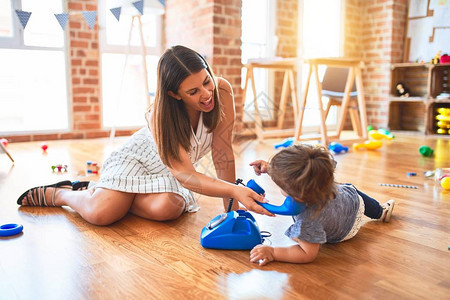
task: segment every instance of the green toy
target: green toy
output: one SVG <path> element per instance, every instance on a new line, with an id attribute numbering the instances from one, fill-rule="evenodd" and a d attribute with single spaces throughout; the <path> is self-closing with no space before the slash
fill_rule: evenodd
<path id="1" fill-rule="evenodd" d="M 433 155 L 434 151 L 433 149 L 428 146 L 424 145 L 421 145 L 419 149 L 419 153 L 426 157 L 429 157 Z"/>

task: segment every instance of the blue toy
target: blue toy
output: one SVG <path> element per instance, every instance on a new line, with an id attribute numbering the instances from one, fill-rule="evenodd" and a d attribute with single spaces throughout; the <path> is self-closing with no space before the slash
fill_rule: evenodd
<path id="1" fill-rule="evenodd" d="M 19 224 L 5 224 L 0 226 L 0 236 L 4 236 L 3 237 L 15 235 L 23 231 L 23 225 Z"/>
<path id="2" fill-rule="evenodd" d="M 342 144 L 335 142 L 331 142 L 328 147 L 329 150 L 332 151 L 337 154 L 339 153 L 346 152 L 344 153 L 348 152 L 348 147 L 342 145 Z"/>
<path id="3" fill-rule="evenodd" d="M 302 212 L 306 208 L 305 204 L 294 200 L 292 197 L 288 196 L 285 200 L 282 205 L 278 206 L 266 203 L 257 202 L 267 210 L 272 213 L 280 215 L 297 215 Z M 253 179 L 248 181 L 247 186 L 253 190 L 257 193 L 261 195 L 265 193 L 264 189 L 259 186 Z"/>
<path id="4" fill-rule="evenodd" d="M 263 242 L 263 238 L 255 219 L 250 213 L 243 210 L 239 210 L 221 214 L 212 219 L 202 230 L 201 235 L 201 245 L 205 248 L 209 248 L 233 250 L 248 250 Z"/>
<path id="5" fill-rule="evenodd" d="M 290 138 L 288 138 L 284 140 L 280 143 L 274 145 L 274 148 L 277 149 L 281 147 L 287 147 L 291 146 L 294 142 L 294 138 L 292 137 Z"/>
<path id="6" fill-rule="evenodd" d="M 201 245 L 205 248 L 223 249 L 232 250 L 248 250 L 263 242 L 263 238 L 271 235 L 262 235 L 255 219 L 249 212 L 242 210 L 230 211 L 234 199 L 230 199 L 227 213 L 221 214 L 215 217 L 202 229 L 201 236 Z M 266 203 L 257 203 L 263 206 L 267 210 L 275 214 L 286 215 L 296 215 L 302 212 L 306 206 L 304 203 L 299 203 L 290 197 L 286 197 L 285 201 L 281 206 L 277 206 Z M 265 193 L 264 189 L 262 188 L 252 179 L 245 185 L 261 195 Z M 236 184 L 243 184 L 243 179 L 237 179 Z"/>

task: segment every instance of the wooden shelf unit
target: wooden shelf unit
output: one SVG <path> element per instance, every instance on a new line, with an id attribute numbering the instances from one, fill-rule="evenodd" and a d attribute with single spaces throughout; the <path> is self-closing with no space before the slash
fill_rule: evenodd
<path id="1" fill-rule="evenodd" d="M 450 99 L 437 99 L 436 97 L 442 93 L 444 84 L 443 79 L 443 73 L 445 69 L 448 74 L 446 83 L 449 90 L 450 86 L 450 64 L 440 64 L 400 63 L 391 65 L 391 79 L 389 103 L 389 121 L 388 126 L 391 131 L 403 131 L 428 135 L 435 135 L 437 127 L 435 118 L 439 107 L 450 107 Z M 410 97 L 400 97 L 397 95 L 396 86 L 399 82 L 403 83 L 405 87 L 409 90 Z M 441 135 L 438 136 L 450 136 L 449 134 Z"/>

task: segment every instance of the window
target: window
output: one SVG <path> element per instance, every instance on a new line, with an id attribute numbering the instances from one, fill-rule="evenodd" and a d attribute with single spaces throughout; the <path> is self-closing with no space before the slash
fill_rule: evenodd
<path id="1" fill-rule="evenodd" d="M 103 117 L 103 127 L 133 127 L 145 125 L 144 114 L 148 108 L 149 100 L 156 90 L 156 73 L 157 63 L 161 54 L 162 9 L 157 1 L 144 1 L 144 14 L 140 15 L 130 1 L 101 0 L 99 4 L 100 43 L 101 57 Z M 109 9 L 122 6 L 119 22 Z M 142 29 L 144 39 L 142 42 L 140 31 Z M 145 48 L 145 66 L 144 63 L 144 52 Z"/>
<path id="2" fill-rule="evenodd" d="M 63 12 L 62 0 L 35 1 L 31 0 L 0 0 L 0 7 L 0 133 L 11 134 L 68 130 L 68 106 L 65 45 L 64 33 L 53 14 Z M 31 16 L 24 31 L 16 15 L 15 9 L 32 12 Z"/>
<path id="3" fill-rule="evenodd" d="M 275 0 L 242 0 L 242 64 L 247 63 L 249 59 L 271 57 L 275 57 L 275 27 L 276 5 Z M 274 80 L 268 70 L 260 69 L 254 69 L 255 84 L 257 93 L 258 106 L 262 119 L 273 119 L 273 92 L 272 85 L 268 83 Z M 245 108 L 244 111 L 249 112 L 254 112 L 254 107 L 253 102 L 254 96 L 251 88 L 247 89 Z M 246 75 L 246 69 L 242 68 L 242 88 L 244 87 Z M 249 121 L 254 118 L 249 114 L 244 114 L 244 121 Z"/>
<path id="4" fill-rule="evenodd" d="M 304 29 L 301 32 L 302 36 L 299 40 L 302 46 L 304 58 L 327 57 L 337 57 L 342 56 L 343 36 L 343 16 L 342 1 L 330 0 L 304 0 L 299 3 L 301 8 L 303 3 L 303 22 L 300 26 Z M 311 83 L 309 90 L 307 104 L 308 113 L 304 113 L 303 127 L 317 127 L 319 124 L 320 117 L 318 108 L 315 81 L 311 79 Z M 332 106 L 327 119 L 327 124 L 336 124 L 337 116 L 336 106 Z M 305 65 L 302 69 L 302 87 L 305 87 L 309 66 Z M 322 80 L 325 70 L 325 66 L 319 66 L 319 78 Z"/>

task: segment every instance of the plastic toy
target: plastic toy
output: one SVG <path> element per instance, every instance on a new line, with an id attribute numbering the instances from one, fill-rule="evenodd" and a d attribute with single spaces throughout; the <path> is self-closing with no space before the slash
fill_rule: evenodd
<path id="1" fill-rule="evenodd" d="M 372 139 L 377 140 L 388 139 L 386 140 L 391 140 L 394 138 L 391 136 L 387 135 L 383 133 L 378 130 L 372 130 L 370 131 L 369 132 L 369 137 Z"/>
<path id="2" fill-rule="evenodd" d="M 434 151 L 433 149 L 428 146 L 424 145 L 423 145 L 419 147 L 419 152 L 422 156 L 429 157 L 433 155 Z"/>
<path id="3" fill-rule="evenodd" d="M 221 214 L 215 217 L 202 229 L 201 236 L 201 245 L 205 248 L 240 250 L 248 250 L 263 242 L 263 238 L 269 235 L 263 236 L 253 216 L 248 212 L 241 210 L 237 210 Z M 265 203 L 258 203 L 270 212 L 282 215 L 294 215 L 298 214 L 304 210 L 307 205 L 297 202 L 292 197 L 287 197 L 281 206 L 277 206 Z M 245 185 L 261 195 L 265 193 L 264 189 L 262 188 L 252 179 Z M 243 184 L 243 179 L 237 179 L 235 184 Z M 230 199 L 228 210 L 231 208 L 233 199 Z"/>
<path id="4" fill-rule="evenodd" d="M 48 145 L 44 143 L 41 145 L 41 148 L 45 153 L 48 148 Z"/>
<path id="5" fill-rule="evenodd" d="M 375 140 L 369 140 L 371 141 L 366 141 L 363 143 L 355 143 L 353 144 L 353 148 L 354 150 L 358 150 L 364 148 L 368 150 L 375 150 L 381 147 L 383 142 Z"/>
<path id="6" fill-rule="evenodd" d="M 290 138 L 288 138 L 284 140 L 280 143 L 274 145 L 274 148 L 277 149 L 281 147 L 287 147 L 291 146 L 294 142 L 294 138 L 292 137 Z"/>
<path id="7" fill-rule="evenodd" d="M 63 165 L 59 164 L 57 165 L 55 165 L 51 166 L 53 172 L 67 172 L 68 170 L 68 169 L 67 165 Z"/>
<path id="8" fill-rule="evenodd" d="M 258 204 L 264 207 L 268 211 L 274 214 L 283 215 L 297 215 L 301 213 L 301 212 L 305 210 L 306 206 L 305 204 L 294 200 L 292 197 L 288 196 L 285 199 L 282 205 L 278 206 L 266 203 L 262 203 L 258 202 Z M 257 193 L 261 195 L 265 193 L 264 189 L 259 186 L 253 179 L 248 181 L 247 186 L 253 190 Z"/>
<path id="9" fill-rule="evenodd" d="M 23 231 L 23 225 L 19 224 L 15 224 L 13 223 L 11 224 L 5 224 L 0 226 L 0 236 L 4 236 L 3 237 L 15 235 Z"/>
<path id="10" fill-rule="evenodd" d="M 337 154 L 344 152 L 348 152 L 348 147 L 336 142 L 331 142 L 328 147 L 329 150 L 332 151 Z"/>
<path id="11" fill-rule="evenodd" d="M 386 129 L 381 128 L 377 130 L 379 131 L 377 132 L 379 132 L 388 136 L 392 138 L 396 137 L 391 133 L 391 132 Z"/>
<path id="12" fill-rule="evenodd" d="M 405 185 L 397 184 L 380 183 L 379 183 L 380 186 L 384 186 L 393 187 L 403 188 L 418 189 L 418 187 L 416 186 Z"/>
<path id="13" fill-rule="evenodd" d="M 368 125 L 367 127 L 367 131 L 375 130 L 374 129 L 372 125 Z"/>
<path id="14" fill-rule="evenodd" d="M 263 242 L 263 238 L 256 221 L 250 213 L 243 210 L 239 210 L 221 214 L 212 219 L 202 230 L 201 235 L 201 245 L 205 248 L 223 249 L 232 250 L 248 250 Z"/>
<path id="15" fill-rule="evenodd" d="M 99 170 L 99 168 L 98 163 L 89 161 L 87 161 L 87 173 L 98 174 Z"/>
<path id="16" fill-rule="evenodd" d="M 444 177 L 440 182 L 440 183 L 443 189 L 444 188 L 446 190 L 450 190 L 450 177 Z"/>
<path id="17" fill-rule="evenodd" d="M 10 142 L 6 139 L 2 138 L 1 140 L 0 138 L 0 143 L 4 144 L 2 145 L 6 147 L 7 147 L 9 143 Z"/>
<path id="18" fill-rule="evenodd" d="M 417 176 L 417 173 L 415 172 L 407 172 L 407 176 L 409 177 L 410 176 Z"/>
<path id="19" fill-rule="evenodd" d="M 401 82 L 400 82 L 396 84 L 396 87 L 397 95 L 402 98 L 404 97 L 408 97 L 410 96 L 408 88 Z"/>
<path id="20" fill-rule="evenodd" d="M 446 177 L 450 177 L 450 168 L 437 168 L 434 173 L 434 178 L 436 183 L 440 183 L 442 179 Z"/>

